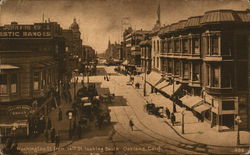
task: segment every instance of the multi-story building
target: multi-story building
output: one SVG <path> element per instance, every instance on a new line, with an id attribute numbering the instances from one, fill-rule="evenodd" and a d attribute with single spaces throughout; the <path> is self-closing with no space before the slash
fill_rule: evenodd
<path id="1" fill-rule="evenodd" d="M 124 41 L 126 45 L 127 60 L 129 61 L 129 64 L 136 66 L 141 66 L 141 54 L 140 43 L 149 32 L 150 31 L 140 30 L 132 30 L 132 28 L 129 28 L 126 32 L 124 36 L 125 40 Z"/>
<path id="2" fill-rule="evenodd" d="M 161 58 L 162 70 L 166 74 L 165 78 L 169 81 L 167 87 L 163 87 L 155 86 L 159 91 L 163 91 L 170 94 L 171 98 L 181 101 L 182 105 L 191 110 L 200 117 L 211 123 L 211 127 L 216 126 L 219 131 L 226 130 L 233 130 L 238 128 L 243 129 L 249 129 L 250 112 L 250 108 L 248 96 L 249 92 L 248 77 L 249 58 L 250 12 L 246 11 L 220 10 L 206 12 L 203 16 L 191 17 L 185 20 L 166 26 L 159 31 L 159 37 L 165 41 L 159 54 Z M 237 124 L 235 120 L 236 116 L 240 116 L 242 123 Z"/>
<path id="3" fill-rule="evenodd" d="M 64 39 L 62 35 L 62 28 L 56 22 L 40 23 L 36 23 L 32 25 L 21 25 L 16 22 L 12 22 L 11 24 L 0 26 L 0 103 L 0 127 L 2 135 L 9 135 L 15 130 L 16 134 L 22 133 L 28 135 L 32 130 L 35 124 L 30 123 L 31 119 L 39 119 L 43 115 L 47 115 L 50 106 L 54 103 L 52 100 L 53 95 L 49 92 L 58 92 L 60 87 L 59 82 L 63 80 L 65 69 L 63 61 L 65 47 L 64 44 Z"/>

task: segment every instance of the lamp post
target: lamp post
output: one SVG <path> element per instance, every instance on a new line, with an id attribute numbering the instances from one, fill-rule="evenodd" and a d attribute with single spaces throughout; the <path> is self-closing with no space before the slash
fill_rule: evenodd
<path id="1" fill-rule="evenodd" d="M 175 88 L 175 84 L 174 77 L 172 77 L 172 79 L 173 91 L 172 96 L 174 97 L 173 94 L 174 96 Z M 173 107 L 173 113 L 177 112 L 176 111 L 176 107 L 174 99 L 173 97 L 172 99 Z"/>
<path id="2" fill-rule="evenodd" d="M 240 145 L 240 131 L 239 133 L 240 129 L 239 131 L 239 125 L 242 121 L 240 117 L 240 116 L 237 115 L 235 119 L 235 120 L 237 124 L 237 145 Z"/>
<path id="3" fill-rule="evenodd" d="M 184 134 L 184 120 L 185 108 L 183 106 L 181 111 L 182 117 L 182 134 Z"/>
<path id="4" fill-rule="evenodd" d="M 147 62 L 145 58 L 145 63 L 144 67 L 145 65 L 144 72 L 144 92 L 143 90 L 144 94 L 143 92 L 144 96 L 146 96 L 146 83 L 147 69 Z"/>

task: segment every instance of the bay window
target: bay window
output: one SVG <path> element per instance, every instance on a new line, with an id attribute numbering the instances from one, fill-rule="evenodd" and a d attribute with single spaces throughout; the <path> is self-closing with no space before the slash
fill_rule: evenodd
<path id="1" fill-rule="evenodd" d="M 0 74 L 0 95 L 4 95 L 8 94 L 7 83 L 7 74 Z"/>
<path id="2" fill-rule="evenodd" d="M 188 47 L 189 49 L 188 44 L 188 39 L 183 39 L 182 44 L 183 42 L 183 53 L 188 53 L 189 50 Z"/>
<path id="3" fill-rule="evenodd" d="M 195 54 L 199 54 L 199 39 L 197 38 L 193 38 L 192 41 L 192 53 Z"/>
<path id="4" fill-rule="evenodd" d="M 193 76 L 192 80 L 195 81 L 200 81 L 200 64 L 196 63 L 195 63 L 193 65 L 193 75 L 191 76 Z"/>
<path id="5" fill-rule="evenodd" d="M 173 52 L 172 49 L 172 44 L 170 39 L 169 41 L 168 39 L 167 44 L 168 50 L 167 48 L 168 53 L 172 53 Z"/>
<path id="6" fill-rule="evenodd" d="M 174 50 L 175 52 L 179 52 L 180 50 L 180 41 L 178 40 L 174 40 Z"/>
<path id="7" fill-rule="evenodd" d="M 190 71 L 189 68 L 189 64 L 186 62 L 184 62 L 183 65 L 183 78 L 185 79 L 189 79 L 189 75 Z"/>
<path id="8" fill-rule="evenodd" d="M 211 35 L 211 55 L 218 55 L 219 53 L 219 37 L 217 35 L 213 35 L 212 37 Z"/>
<path id="9" fill-rule="evenodd" d="M 218 65 L 211 65 L 211 86 L 214 87 L 219 87 L 219 82 L 220 74 L 220 70 Z"/>
<path id="10" fill-rule="evenodd" d="M 174 64 L 174 69 L 175 67 L 174 72 L 175 75 L 180 75 L 180 62 L 179 61 L 175 61 Z"/>

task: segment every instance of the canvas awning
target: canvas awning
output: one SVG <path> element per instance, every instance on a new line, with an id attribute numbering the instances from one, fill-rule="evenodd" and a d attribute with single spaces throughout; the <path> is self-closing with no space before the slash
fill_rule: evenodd
<path id="1" fill-rule="evenodd" d="M 174 93 L 175 92 L 180 88 L 181 84 L 178 84 L 174 83 L 174 89 L 173 88 L 173 84 L 166 86 L 163 88 L 161 90 L 171 96 L 174 94 Z M 173 93 L 173 89 L 174 91 Z"/>
<path id="2" fill-rule="evenodd" d="M 128 60 L 126 60 L 121 64 L 124 65 L 128 65 Z"/>
<path id="3" fill-rule="evenodd" d="M 161 81 L 162 76 L 158 73 L 153 71 L 151 73 L 147 75 L 146 80 L 147 82 L 154 86 L 160 79 Z"/>
<path id="4" fill-rule="evenodd" d="M 186 95 L 180 99 L 184 105 L 188 106 L 189 108 L 193 108 L 193 106 L 194 106 L 201 103 L 203 100 L 201 97 L 197 96 Z"/>
<path id="5" fill-rule="evenodd" d="M 193 108 L 194 110 L 200 113 L 204 112 L 205 111 L 210 109 L 210 106 L 209 105 L 204 103 L 205 104 L 201 104 Z"/>
<path id="6" fill-rule="evenodd" d="M 19 67 L 13 65 L 7 64 L 0 64 L 0 69 L 3 70 L 17 69 L 19 69 Z"/>

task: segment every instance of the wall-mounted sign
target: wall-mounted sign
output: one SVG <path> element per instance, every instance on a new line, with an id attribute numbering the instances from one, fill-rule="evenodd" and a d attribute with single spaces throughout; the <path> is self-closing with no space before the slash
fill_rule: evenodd
<path id="1" fill-rule="evenodd" d="M 0 38 L 44 38 L 51 37 L 51 30 L 50 25 L 46 24 L 47 25 L 5 25 L 1 27 L 0 28 Z"/>
<path id="2" fill-rule="evenodd" d="M 8 109 L 9 116 L 15 119 L 27 119 L 29 114 L 30 113 L 32 109 L 31 106 L 25 105 L 17 105 L 15 106 L 10 106 Z"/>

